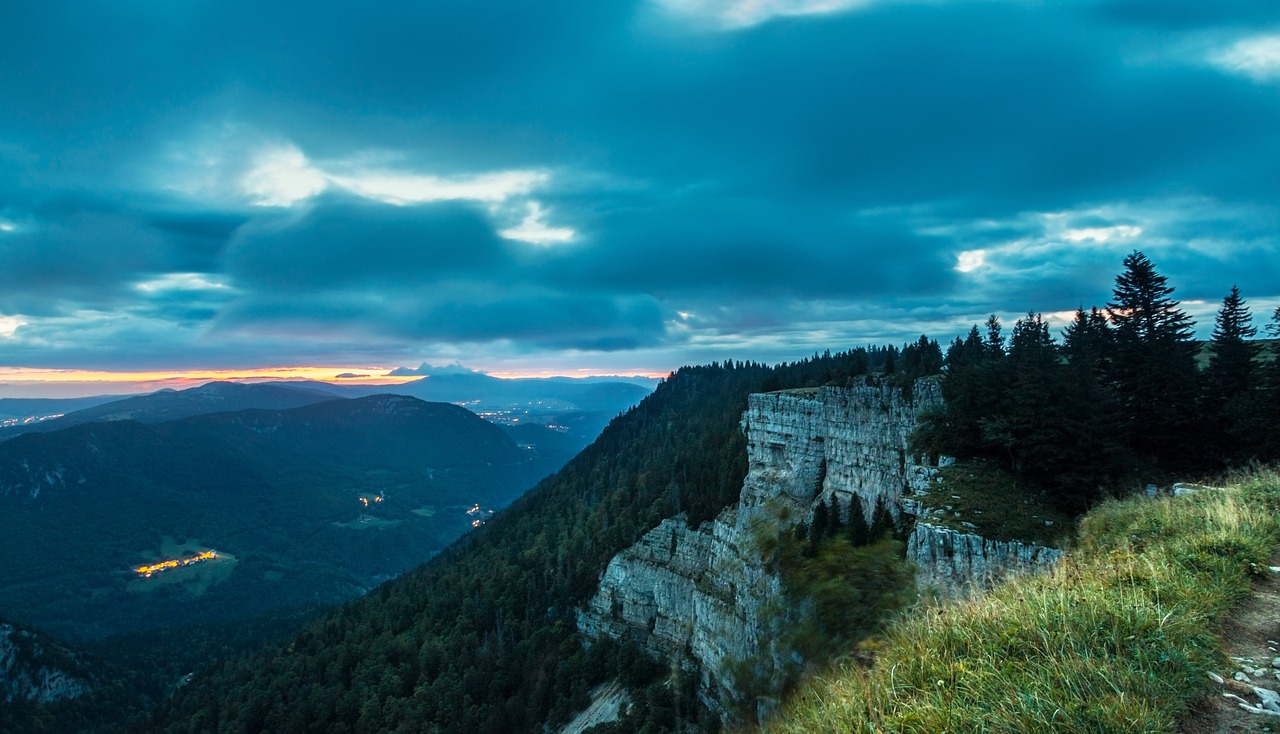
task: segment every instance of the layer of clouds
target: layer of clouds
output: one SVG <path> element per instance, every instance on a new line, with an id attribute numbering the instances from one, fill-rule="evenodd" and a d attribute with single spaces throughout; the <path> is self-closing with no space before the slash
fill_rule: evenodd
<path id="1" fill-rule="evenodd" d="M 0 363 L 58 367 L 191 366 L 297 362 L 410 364 L 454 361 L 508 370 L 520 364 L 657 371 L 712 358 L 780 359 L 877 340 L 905 341 L 924 331 L 945 339 L 988 313 L 1059 312 L 1104 301 L 1125 253 L 1146 250 L 1188 301 L 1212 304 L 1238 282 L 1259 313 L 1280 299 L 1279 202 L 1280 34 L 1267 2 L 1098 1 L 1073 4 L 1002 2 L 899 3 L 838 0 L 640 0 L 585 5 L 559 0 L 529 5 L 489 0 L 462 5 L 392 3 L 356 12 L 340 4 L 274 5 L 91 6 L 55 1 L 13 11 L 0 36 L 0 259 Z"/>

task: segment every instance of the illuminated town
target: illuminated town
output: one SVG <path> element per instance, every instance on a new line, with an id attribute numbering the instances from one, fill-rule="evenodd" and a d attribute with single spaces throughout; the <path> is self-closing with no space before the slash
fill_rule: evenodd
<path id="1" fill-rule="evenodd" d="M 152 574 L 171 569 L 193 565 L 208 560 L 217 558 L 217 551 L 209 550 L 187 558 L 162 561 L 156 564 L 137 567 L 134 572 L 148 579 Z"/>
<path id="2" fill-rule="evenodd" d="M 359 496 L 358 501 L 365 507 L 369 507 L 372 501 L 373 504 L 381 503 L 384 499 L 382 495 L 377 495 L 371 498 L 364 496 Z"/>
<path id="3" fill-rule="evenodd" d="M 492 510 L 483 510 L 477 502 L 471 509 L 467 510 L 466 514 L 473 518 L 470 525 L 474 528 L 479 527 L 487 522 L 488 519 L 494 514 Z"/>

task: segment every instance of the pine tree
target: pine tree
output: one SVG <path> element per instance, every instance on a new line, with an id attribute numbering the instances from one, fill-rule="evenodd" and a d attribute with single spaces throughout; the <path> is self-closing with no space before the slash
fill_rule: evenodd
<path id="1" fill-rule="evenodd" d="M 872 542 L 891 537 L 895 530 L 894 518 L 887 506 L 883 497 L 878 497 L 873 510 L 869 531 L 869 535 Z"/>
<path id="2" fill-rule="evenodd" d="M 1058 347 L 1049 332 L 1048 326 L 1039 314 L 1030 314 L 1016 323 L 1010 339 L 1006 422 L 1015 473 L 1040 477 L 1055 477 L 1064 464 L 1066 446 L 1063 433 L 1062 396 L 1062 366 L 1059 360 Z"/>
<path id="3" fill-rule="evenodd" d="M 993 315 L 988 321 L 988 340 L 984 340 L 977 326 L 973 326 L 965 339 L 956 339 L 948 348 L 941 388 L 945 406 L 941 410 L 924 415 L 912 441 L 922 450 L 932 453 L 967 458 L 991 453 L 989 437 L 985 435 L 991 432 L 990 419 L 1000 414 L 1003 397 L 1003 342 L 998 319 Z"/>
<path id="4" fill-rule="evenodd" d="M 1258 329 L 1252 325 L 1252 317 L 1237 286 L 1233 285 L 1217 315 L 1210 348 L 1210 357 L 1206 383 L 1204 412 L 1211 415 L 1216 429 L 1213 433 L 1221 459 L 1232 462 L 1254 457 L 1259 447 L 1259 434 L 1267 417 L 1259 411 L 1260 396 L 1256 361 L 1262 346 L 1254 341 Z"/>
<path id="5" fill-rule="evenodd" d="M 848 519 L 847 528 L 849 540 L 854 547 L 860 547 L 868 544 L 873 540 L 870 535 L 870 528 L 866 518 L 863 504 L 860 495 L 854 493 L 852 497 L 848 511 Z"/>
<path id="6" fill-rule="evenodd" d="M 1110 359 L 1114 341 L 1106 316 L 1096 306 L 1086 313 L 1082 307 L 1077 310 L 1074 320 L 1063 332 L 1063 352 L 1069 364 L 1091 375 L 1101 381 L 1105 376 Z"/>
<path id="7" fill-rule="evenodd" d="M 1087 312 L 1080 308 L 1071 324 L 1064 330 L 1062 352 L 1066 358 L 1062 390 L 1063 402 L 1062 423 L 1066 444 L 1074 456 L 1057 476 L 1058 495 L 1067 511 L 1079 511 L 1086 507 L 1129 471 L 1133 462 L 1126 445 L 1117 438 L 1121 435 L 1117 396 L 1109 377 L 1113 352 L 1114 338 L 1106 317 L 1097 307 Z"/>
<path id="8" fill-rule="evenodd" d="M 1179 302 L 1171 297 L 1174 290 L 1143 253 L 1135 251 L 1124 259 L 1125 272 L 1116 277 L 1113 300 L 1107 304 L 1107 312 L 1115 334 L 1114 355 L 1110 369 L 1117 391 L 1124 423 L 1122 429 L 1129 445 L 1140 455 L 1158 461 L 1171 470 L 1194 466 L 1202 444 L 1195 418 L 1198 381 L 1195 344 L 1192 339 L 1193 322 L 1179 307 Z"/>
<path id="9" fill-rule="evenodd" d="M 1280 415 L 1280 343 L 1271 343 L 1271 360 L 1265 364 L 1261 378 L 1262 390 L 1259 402 L 1262 415 L 1271 417 L 1260 430 L 1262 442 L 1261 451 L 1262 458 L 1272 461 L 1280 461 L 1280 421 L 1274 417 Z M 1280 307 L 1277 307 L 1272 316 L 1272 322 L 1267 327 L 1268 334 L 1274 338 L 1280 339 Z"/>

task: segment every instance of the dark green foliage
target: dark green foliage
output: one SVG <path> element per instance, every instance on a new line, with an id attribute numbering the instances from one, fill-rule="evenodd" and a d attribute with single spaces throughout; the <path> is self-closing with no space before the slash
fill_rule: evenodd
<path id="1" fill-rule="evenodd" d="M 867 531 L 868 542 L 876 542 L 890 538 L 894 536 L 896 527 L 892 513 L 882 497 L 878 497 L 872 513 L 872 518 Z"/>
<path id="2" fill-rule="evenodd" d="M 1280 367 L 1261 364 L 1250 316 L 1238 289 L 1233 288 L 1220 311 L 1206 374 L 1198 373 L 1190 319 L 1181 311 L 1166 280 L 1141 252 L 1128 255 L 1105 314 L 1097 308 L 1078 310 L 1059 348 L 1041 316 L 1032 313 L 1017 322 L 1007 342 L 999 320 L 988 318 L 985 339 L 976 326 L 947 350 L 942 388 L 945 406 L 924 416 L 912 439 L 917 448 L 928 453 L 1001 462 L 1031 488 L 1050 488 L 1061 510 L 1077 513 L 1136 474 L 1150 480 L 1166 472 L 1213 471 L 1227 464 L 1280 454 L 1280 436 L 1270 430 L 1280 406 Z"/>
<path id="3" fill-rule="evenodd" d="M 1272 341 L 1270 361 L 1266 362 L 1260 370 L 1258 408 L 1261 415 L 1270 417 L 1262 427 L 1261 436 L 1264 441 L 1264 446 L 1260 451 L 1261 458 L 1272 461 L 1280 461 L 1280 420 L 1275 418 L 1280 415 L 1280 341 Z M 1267 325 L 1268 335 L 1280 340 L 1280 307 L 1277 307 L 1272 316 L 1271 323 Z"/>
<path id="4" fill-rule="evenodd" d="M 763 613 L 773 631 L 760 640 L 760 649 L 751 658 L 734 662 L 731 667 L 739 717 L 749 722 L 756 722 L 759 701 L 779 701 L 806 673 L 824 667 L 835 658 L 852 652 L 856 644 L 876 631 L 910 601 L 915 567 L 904 559 L 902 538 L 894 537 L 895 519 L 882 501 L 877 503 L 870 526 L 862 513 L 862 502 L 856 495 L 841 520 L 841 508 L 832 495 L 813 506 L 813 531 L 787 530 L 779 532 L 775 523 L 759 519 L 752 530 L 764 563 L 776 571 L 783 581 L 784 596 Z M 815 528 L 830 527 L 831 532 L 820 536 Z"/>
<path id="5" fill-rule="evenodd" d="M 563 721 L 586 704 L 588 691 L 611 675 L 610 668 L 582 647 L 575 632 L 575 611 L 593 591 L 607 561 L 665 518 L 684 511 L 692 525 L 708 519 L 737 499 L 746 470 L 745 442 L 737 426 L 748 395 L 765 387 L 792 388 L 847 381 L 868 363 L 865 350 L 776 367 L 739 363 L 680 369 L 635 409 L 614 420 L 599 438 L 560 471 L 425 566 L 332 613 L 286 645 L 217 666 L 181 689 L 169 708 L 159 714 L 155 728 L 172 732 L 206 729 L 292 731 L 377 731 L 512 732 L 537 730 Z M 655 698 L 650 721 L 672 718 Z M 648 686 L 654 681 L 632 680 L 632 692 Z"/>
<path id="6" fill-rule="evenodd" d="M 838 536 L 826 540 L 811 558 L 803 557 L 790 565 L 784 564 L 783 578 L 790 594 L 812 603 L 812 613 L 804 615 L 792 631 L 793 647 L 814 665 L 821 665 L 839 651 L 850 651 L 855 643 L 875 631 L 893 613 L 907 604 L 913 567 L 902 557 L 903 545 L 898 541 L 884 538 L 866 546 L 856 547 L 846 538 Z"/>
<path id="7" fill-rule="evenodd" d="M 1120 427 L 1125 440 L 1139 456 L 1149 458 L 1173 469 L 1194 467 L 1200 454 L 1199 435 L 1196 431 L 1198 374 L 1196 364 L 1196 347 L 1192 332 L 1193 323 L 1171 296 L 1174 290 L 1144 254 L 1135 251 L 1124 259 L 1125 271 L 1116 278 L 1113 301 L 1107 303 L 1107 313 L 1114 332 L 1113 358 L 1110 363 L 1110 376 L 1116 387 L 1124 422 Z"/>
<path id="8" fill-rule="evenodd" d="M 1114 339 L 1105 315 L 1096 307 L 1086 313 L 1082 307 L 1065 330 L 1062 351 L 1067 360 L 1063 388 L 1066 410 L 1063 416 L 1067 447 L 1071 454 L 1060 468 L 1055 482 L 1064 494 L 1064 507 L 1076 511 L 1104 494 L 1106 488 L 1114 485 L 1133 468 L 1131 453 L 1119 430 L 1122 422 L 1116 388 L 1109 378 Z"/>
<path id="9" fill-rule="evenodd" d="M 1001 346 L 992 347 L 990 340 L 986 343 L 975 325 L 964 339 L 957 338 L 948 349 L 945 361 L 946 369 L 941 387 L 945 405 L 939 410 L 924 417 L 912 441 L 928 453 L 963 457 L 988 454 L 993 451 L 991 440 L 1000 430 L 995 421 L 1002 411 L 1004 354 Z M 993 315 L 988 323 L 990 337 L 993 329 L 998 340 L 999 322 Z"/>
<path id="10" fill-rule="evenodd" d="M 417 565 L 471 528 L 463 509 L 478 501 L 489 507 L 504 505 L 554 467 L 530 458 L 496 426 L 459 407 L 398 396 L 376 396 L 352 400 L 337 400 L 285 411 L 256 410 L 201 416 L 152 426 L 126 421 L 79 425 L 58 432 L 26 434 L 0 444 L 0 535 L 0 557 L 25 560 L 0 567 L 0 612 L 61 637 L 81 641 L 162 628 L 250 618 L 280 609 L 339 603 Z M 222 552 L 227 576 L 216 582 L 172 582 L 174 575 L 140 581 L 129 569 L 162 556 L 162 535 Z M 366 508 L 358 503 L 359 496 L 386 494 L 386 501 Z M 430 518 L 413 512 L 423 506 L 440 509 Z"/>
<path id="11" fill-rule="evenodd" d="M 892 614 L 907 604 L 913 576 L 912 566 L 903 558 L 903 543 L 884 535 L 865 545 L 855 545 L 845 534 L 829 537 L 810 547 L 783 536 L 773 550 L 772 561 L 780 570 L 790 604 L 786 621 L 784 649 L 795 650 L 810 666 L 820 667 L 835 656 L 852 650 L 855 643 L 876 631 Z"/>
<path id="12" fill-rule="evenodd" d="M 1217 315 L 1210 345 L 1210 360 L 1205 382 L 1205 399 L 1203 409 L 1206 418 L 1212 422 L 1209 437 L 1221 460 L 1236 463 L 1256 457 L 1261 446 L 1260 439 L 1275 415 L 1262 412 L 1258 392 L 1259 385 L 1257 360 L 1262 346 L 1253 340 L 1258 331 L 1252 324 L 1252 317 L 1238 287 L 1233 285 Z"/>
<path id="13" fill-rule="evenodd" d="M 1008 431 L 1009 468 L 1033 487 L 1053 487 L 1060 506 L 1074 512 L 1080 511 L 1102 494 L 1101 489 L 1115 479 L 1121 469 L 1112 455 L 1115 436 L 1098 431 L 1103 419 L 1098 413 L 1101 391 L 1094 372 L 1099 366 L 1089 364 L 1089 351 L 1080 343 L 1084 333 L 1074 335 L 1083 365 L 1064 362 L 1063 355 L 1040 314 L 1030 314 L 1016 323 L 1010 341 L 1003 422 Z M 1081 310 L 1075 322 L 1086 332 L 1093 327 Z M 1095 333 L 1087 335 L 1096 339 L 1102 335 Z"/>
<path id="14" fill-rule="evenodd" d="M 848 509 L 846 528 L 849 540 L 855 547 L 862 546 L 868 544 L 872 538 L 861 498 L 858 494 L 854 494 Z"/>

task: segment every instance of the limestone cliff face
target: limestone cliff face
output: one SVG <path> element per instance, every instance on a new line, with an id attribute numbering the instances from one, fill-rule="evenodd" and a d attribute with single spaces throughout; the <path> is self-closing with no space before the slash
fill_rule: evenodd
<path id="1" fill-rule="evenodd" d="M 7 703 L 19 700 L 41 704 L 78 697 L 88 691 L 91 684 L 77 656 L 67 648 L 42 636 L 6 623 L 0 623 L 0 701 Z"/>
<path id="2" fill-rule="evenodd" d="M 995 580 L 1009 573 L 1034 572 L 1053 565 L 1064 554 L 1061 549 L 1016 541 L 1000 541 L 926 522 L 917 522 L 908 540 L 907 555 L 919 568 L 917 579 L 918 584 L 936 589 L 945 594 L 954 594 L 987 587 Z"/>
<path id="3" fill-rule="evenodd" d="M 931 512 L 919 500 L 948 458 L 935 463 L 911 454 L 907 442 L 922 412 L 942 401 L 937 379 L 917 381 L 909 397 L 896 388 L 876 384 L 751 395 L 741 425 L 747 439 L 749 470 L 738 503 L 695 530 L 688 528 L 683 516 L 667 519 L 633 546 L 611 560 L 594 595 L 578 616 L 578 629 L 588 638 L 633 639 L 659 658 L 700 664 L 704 702 L 724 714 L 734 703 L 751 708 L 736 679 L 743 671 L 756 677 L 753 688 L 774 688 L 798 661 L 777 645 L 779 626 L 787 624 L 788 610 L 781 579 L 764 565 L 757 540 L 762 531 L 776 534 L 812 517 L 814 505 L 834 494 L 843 508 L 857 494 L 868 519 L 879 501 L 895 515 L 903 512 L 920 517 L 908 542 L 908 557 L 918 563 L 921 584 L 950 595 L 981 586 L 1007 570 L 1034 570 L 1057 560 L 1060 549 L 996 540 L 930 523 Z"/>
<path id="4" fill-rule="evenodd" d="M 910 400 L 899 389 L 873 385 L 751 395 L 741 424 L 748 441 L 749 471 L 738 504 L 697 529 L 688 529 L 682 517 L 668 519 L 610 562 L 600 581 L 599 591 L 579 614 L 579 630 L 588 637 L 632 638 L 660 657 L 695 661 L 701 665 L 704 698 L 714 709 L 740 698 L 734 682 L 736 664 L 751 661 L 752 673 L 777 679 L 792 660 L 775 646 L 771 625 L 782 623 L 785 612 L 780 578 L 763 566 L 753 528 L 767 521 L 775 531 L 808 519 L 815 503 L 834 493 L 844 506 L 857 493 L 868 515 L 880 499 L 895 513 L 902 497 L 928 482 L 935 468 L 911 456 L 906 442 L 922 410 L 941 400 L 936 381 L 917 382 Z"/>

